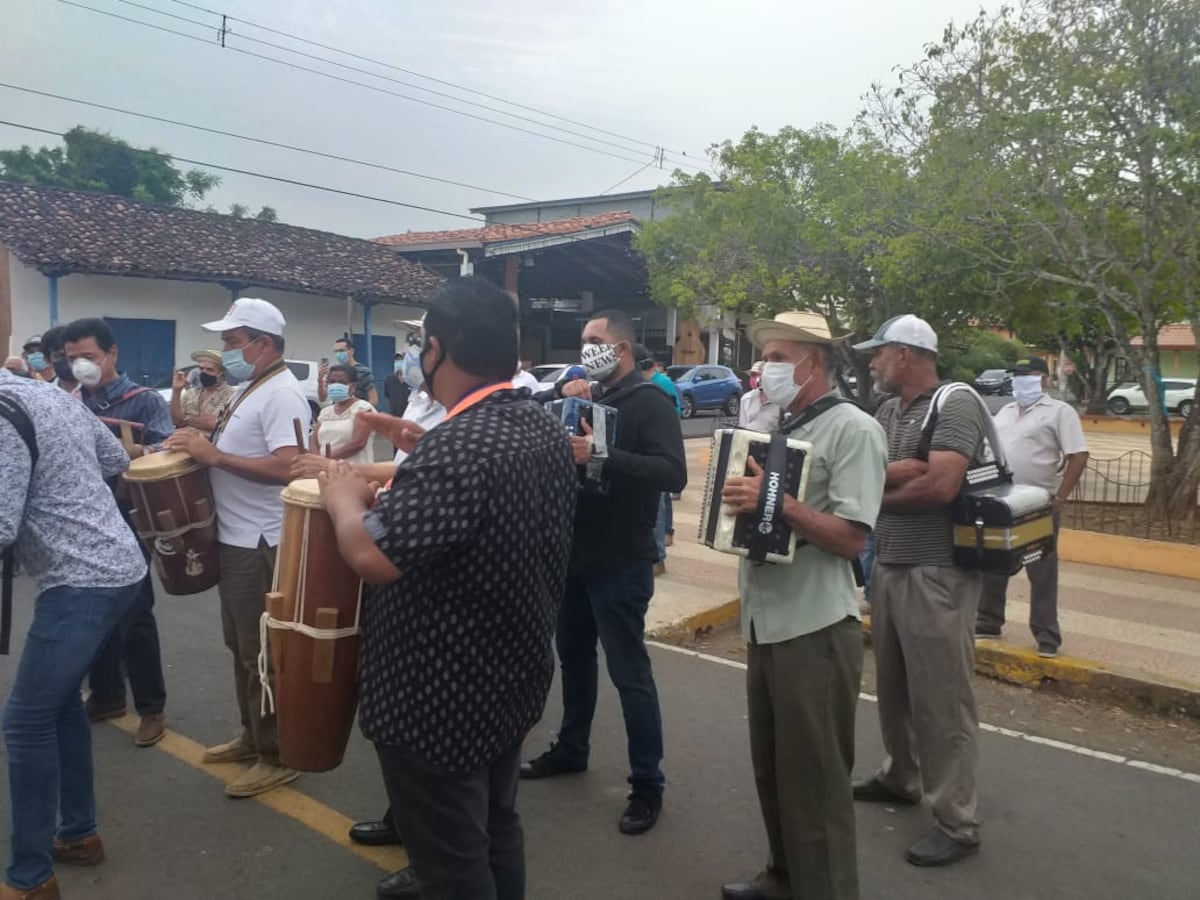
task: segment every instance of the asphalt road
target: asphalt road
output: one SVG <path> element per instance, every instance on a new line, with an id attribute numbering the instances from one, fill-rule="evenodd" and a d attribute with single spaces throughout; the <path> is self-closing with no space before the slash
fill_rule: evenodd
<path id="1" fill-rule="evenodd" d="M 226 800 L 219 781 L 195 763 L 196 746 L 231 738 L 237 726 L 227 651 L 222 647 L 215 592 L 188 598 L 159 597 L 159 619 L 169 691 L 168 721 L 178 735 L 152 750 L 135 749 L 128 734 L 108 723 L 93 728 L 100 820 L 110 859 L 95 870 L 60 870 L 64 897 L 92 900 L 370 898 L 382 869 L 335 842 L 348 820 L 379 815 L 385 805 L 371 748 L 356 734 L 344 765 L 330 774 L 305 776 L 287 789 L 250 801 Z M 945 872 L 913 869 L 902 860 L 902 850 L 930 825 L 923 810 L 859 809 L 862 897 L 895 900 L 1054 898 L 1196 900 L 1200 866 L 1195 850 L 1200 783 L 992 731 L 982 737 L 983 850 L 979 856 Z M 748 760 L 742 678 L 735 640 L 713 651 L 733 658 L 724 664 L 659 647 L 652 651 L 666 723 L 668 790 L 663 816 L 654 832 L 632 839 L 615 829 L 625 792 L 624 739 L 616 697 L 606 684 L 602 690 L 591 769 L 587 774 L 522 786 L 521 803 L 526 828 L 530 900 L 658 900 L 662 898 L 715 898 L 721 881 L 756 870 L 765 853 Z M 1071 717 L 1039 695 L 1016 690 L 988 714 L 1009 716 L 1000 725 L 1093 747 L 1101 733 L 1133 728 L 1134 738 L 1117 736 L 1128 755 L 1200 772 L 1198 732 L 1156 721 L 1151 741 L 1134 720 L 1113 721 L 1106 711 L 1077 707 Z M 29 618 L 33 586 L 18 581 L 14 656 L 0 661 L 0 692 L 7 693 Z M 864 700 L 859 707 L 859 770 L 868 772 L 880 755 L 874 704 Z M 558 696 L 555 688 L 546 719 L 529 737 L 531 753 L 543 749 L 557 720 Z M 7 790 L 0 787 L 0 807 L 7 808 Z"/>

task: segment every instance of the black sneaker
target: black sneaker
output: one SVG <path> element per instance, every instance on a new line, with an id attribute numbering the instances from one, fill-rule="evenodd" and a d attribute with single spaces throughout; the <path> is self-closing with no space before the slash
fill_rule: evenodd
<path id="1" fill-rule="evenodd" d="M 528 780 L 536 780 L 566 774 L 580 773 L 587 770 L 587 761 L 581 762 L 568 756 L 559 743 L 553 743 L 548 751 L 533 759 L 522 763 L 519 774 L 521 779 Z"/>
<path id="2" fill-rule="evenodd" d="M 975 639 L 995 639 L 1001 637 L 1001 631 L 998 629 L 992 629 L 976 626 L 974 632 Z"/>
<path id="3" fill-rule="evenodd" d="M 1041 658 L 1052 659 L 1058 657 L 1058 648 L 1052 644 L 1039 644 L 1037 654 Z"/>
<path id="4" fill-rule="evenodd" d="M 628 796 L 628 804 L 619 822 L 619 830 L 625 835 L 635 835 L 645 833 L 654 827 L 662 807 L 662 790 L 647 788 L 634 788 Z"/>

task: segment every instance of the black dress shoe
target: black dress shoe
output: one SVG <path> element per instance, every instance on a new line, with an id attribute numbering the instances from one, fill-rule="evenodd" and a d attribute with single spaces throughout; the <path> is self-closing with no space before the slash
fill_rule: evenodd
<path id="1" fill-rule="evenodd" d="M 908 797 L 895 793 L 882 784 L 877 778 L 873 777 L 868 779 L 858 781 L 853 784 L 853 797 L 856 801 L 881 803 L 910 806 L 918 804 L 920 798 Z"/>
<path id="2" fill-rule="evenodd" d="M 935 827 L 906 851 L 905 858 L 910 864 L 923 867 L 935 867 L 948 865 L 978 853 L 979 843 L 965 843 L 954 839 L 940 829 Z"/>
<path id="3" fill-rule="evenodd" d="M 619 822 L 619 830 L 625 835 L 637 835 L 649 831 L 655 825 L 662 806 L 662 789 L 640 788 L 635 787 L 628 796 L 628 804 Z"/>
<path id="4" fill-rule="evenodd" d="M 421 895 L 418 883 L 410 868 L 404 868 L 382 879 L 377 886 L 377 897 L 381 900 L 420 900 Z"/>
<path id="5" fill-rule="evenodd" d="M 357 844 L 369 846 L 385 846 L 402 844 L 402 839 L 388 819 L 356 823 L 349 830 L 349 838 Z"/>
<path id="6" fill-rule="evenodd" d="M 587 770 L 587 761 L 580 762 L 567 756 L 558 743 L 553 743 L 548 751 L 533 759 L 522 763 L 519 774 L 520 778 L 526 780 L 535 780 L 565 774 L 579 773 Z"/>
<path id="7" fill-rule="evenodd" d="M 723 900 L 769 900 L 769 898 L 750 881 L 741 881 L 726 884 L 722 886 L 721 893 Z"/>

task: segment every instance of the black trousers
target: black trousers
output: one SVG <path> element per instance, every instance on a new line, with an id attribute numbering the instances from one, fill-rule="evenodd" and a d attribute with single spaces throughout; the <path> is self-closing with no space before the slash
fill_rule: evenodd
<path id="1" fill-rule="evenodd" d="M 411 866 L 425 900 L 523 900 L 525 893 L 525 869 L 523 833 L 516 807 L 521 747 L 519 742 L 486 767 L 466 775 L 452 774 L 431 765 L 400 747 L 375 745 L 388 791 L 394 823 L 404 840 Z"/>

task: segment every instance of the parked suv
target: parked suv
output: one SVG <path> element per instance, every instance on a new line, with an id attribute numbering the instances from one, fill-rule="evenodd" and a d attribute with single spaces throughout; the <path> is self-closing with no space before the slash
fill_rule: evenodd
<path id="1" fill-rule="evenodd" d="M 989 369 L 981 372 L 974 380 L 974 387 L 979 394 L 1012 395 L 1012 377 L 1009 371 L 1002 369 Z"/>
<path id="2" fill-rule="evenodd" d="M 682 418 L 692 418 L 696 411 L 710 409 L 722 410 L 726 415 L 734 416 L 738 415 L 743 388 L 737 374 L 727 367 L 713 365 L 671 366 L 665 371 L 672 380 L 680 396 Z"/>
<path id="3" fill-rule="evenodd" d="M 1197 380 L 1189 378 L 1163 379 L 1166 406 L 1169 412 L 1176 412 L 1185 418 L 1189 416 L 1192 409 Z M 1108 408 L 1113 414 L 1120 415 L 1128 414 L 1134 409 L 1148 409 L 1149 405 L 1144 393 L 1138 384 L 1132 382 L 1120 383 L 1111 390 L 1108 396 Z"/>

